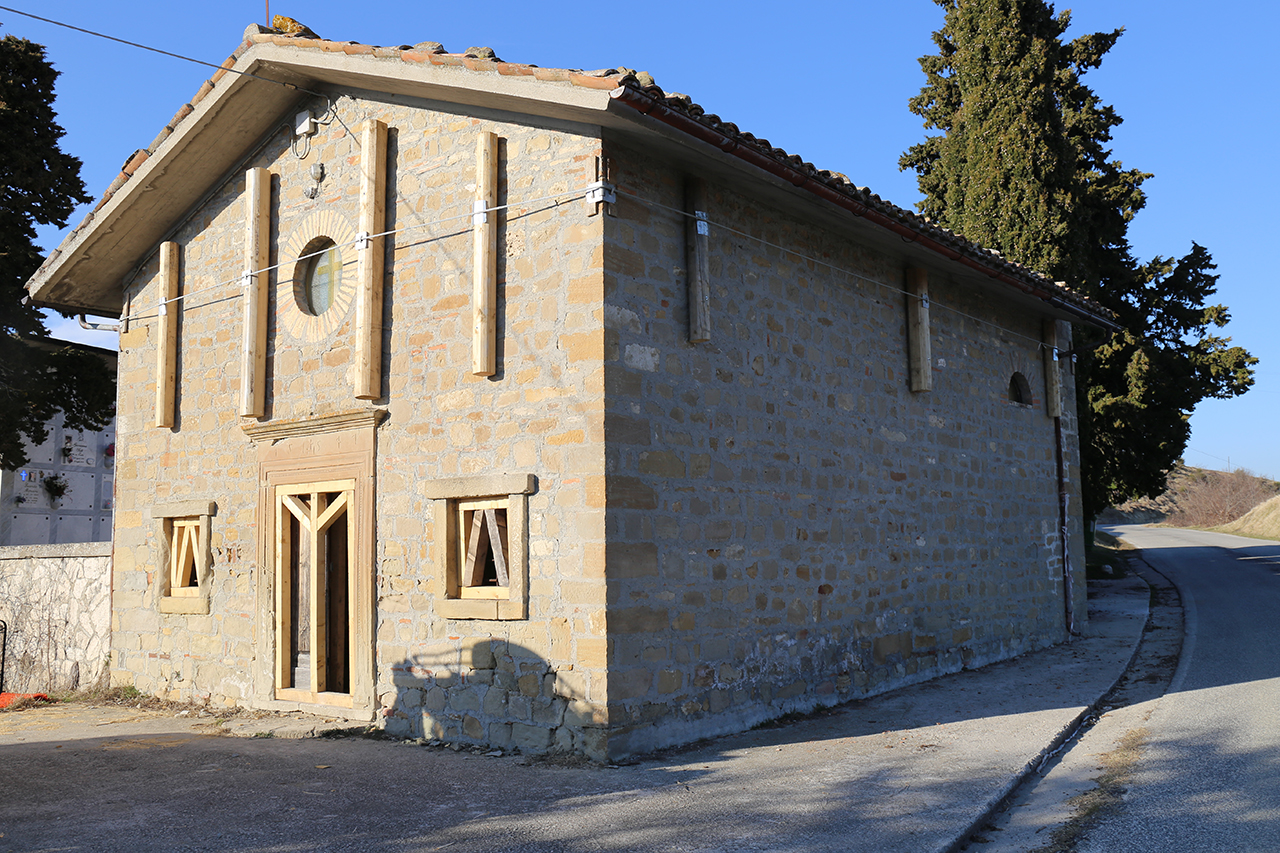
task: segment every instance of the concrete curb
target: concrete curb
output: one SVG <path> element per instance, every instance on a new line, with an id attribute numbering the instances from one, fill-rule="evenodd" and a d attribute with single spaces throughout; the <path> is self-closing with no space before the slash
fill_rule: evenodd
<path id="1" fill-rule="evenodd" d="M 1045 760 L 1056 754 L 1080 732 L 1088 719 L 1098 714 L 1098 707 L 1102 700 L 1114 690 L 1133 666 L 1141 648 L 1146 626 L 1150 619 L 1150 600 L 1148 599 L 1147 616 L 1143 623 L 1144 629 L 1138 632 L 1133 642 L 1129 657 L 1112 682 L 1069 723 L 1034 757 L 996 794 L 989 799 L 981 812 L 949 845 L 940 849 L 937 853 L 957 853 L 1004 807 L 1015 792 L 1037 769 Z M 1152 585 L 1143 574 L 1137 573 L 1150 590 Z M 1141 561 L 1140 553 L 1133 558 Z"/>

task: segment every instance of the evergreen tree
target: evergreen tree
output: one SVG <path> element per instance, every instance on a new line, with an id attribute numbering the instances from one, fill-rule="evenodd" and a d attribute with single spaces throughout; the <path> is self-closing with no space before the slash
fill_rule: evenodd
<path id="1" fill-rule="evenodd" d="M 63 226 L 77 204 L 89 201 L 79 175 L 80 161 L 62 152 L 58 145 L 63 133 L 52 107 L 56 73 L 46 59 L 43 47 L 9 35 L 0 40 L 0 467 L 17 468 L 27 461 L 22 442 L 23 434 L 37 445 L 47 439 L 47 422 L 61 409 L 70 428 L 99 429 L 110 420 L 115 398 L 115 378 L 99 358 L 78 349 L 28 345 L 27 339 L 50 339 L 41 314 L 33 305 L 22 305 L 23 285 L 43 261 L 35 242 L 35 223 Z"/>
<path id="2" fill-rule="evenodd" d="M 1141 185 L 1151 175 L 1130 169 L 1110 156 L 1111 131 L 1122 119 L 1081 80 L 1118 40 L 1123 30 L 1091 34 L 1063 43 L 1071 18 L 1043 0 L 933 0 L 945 10 L 944 27 L 933 34 L 938 53 L 920 59 L 927 82 L 909 108 L 942 134 L 928 137 L 904 154 L 899 165 L 916 170 L 923 195 L 919 212 L 967 238 L 1054 278 L 1117 313 L 1124 330 L 1108 338 L 1081 326 L 1075 332 L 1086 516 L 1091 519 L 1108 504 L 1163 491 L 1166 473 L 1181 456 L 1190 434 L 1188 419 L 1195 404 L 1208 397 L 1226 398 L 1243 393 L 1252 385 L 1253 356 L 1211 332 L 1230 319 L 1224 305 L 1205 305 L 1217 288 L 1211 255 L 1197 244 L 1177 262 L 1159 257 L 1144 265 L 1133 259 L 1127 237 L 1127 225 L 1146 202 Z"/>

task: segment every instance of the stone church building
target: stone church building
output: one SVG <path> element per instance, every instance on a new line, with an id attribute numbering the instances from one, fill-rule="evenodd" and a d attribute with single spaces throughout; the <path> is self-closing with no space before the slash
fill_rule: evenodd
<path id="1" fill-rule="evenodd" d="M 392 733 L 612 759 L 747 727 L 1061 642 L 1086 619 L 1071 330 L 1077 322 L 1113 329 L 1111 315 L 1057 284 L 778 149 L 629 70 L 573 71 L 502 62 L 485 48 L 452 54 L 436 43 L 382 48 L 251 27 L 239 48 L 145 149 L 135 152 L 99 204 L 27 285 L 38 303 L 121 318 L 110 665 L 113 681 L 166 697 L 375 721 Z"/>

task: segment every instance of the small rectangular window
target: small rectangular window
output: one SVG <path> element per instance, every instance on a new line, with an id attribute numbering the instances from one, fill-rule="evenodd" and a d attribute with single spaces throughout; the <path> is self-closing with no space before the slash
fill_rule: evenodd
<path id="1" fill-rule="evenodd" d="M 461 500 L 457 502 L 459 556 L 459 597 L 481 599 L 509 599 L 509 545 L 507 531 L 507 499 L 485 499 L 481 500 Z"/>
<path id="2" fill-rule="evenodd" d="M 424 495 L 434 502 L 432 536 L 437 582 L 435 604 L 437 614 L 446 619 L 520 620 L 528 618 L 528 532 L 529 496 L 536 491 L 535 476 L 528 474 L 494 474 L 426 481 L 422 486 Z"/>
<path id="3" fill-rule="evenodd" d="M 168 595 L 186 597 L 200 595 L 197 558 L 200 528 L 200 519 L 193 518 L 173 518 L 170 523 L 169 549 L 170 553 L 169 582 Z"/>
<path id="4" fill-rule="evenodd" d="M 157 559 L 152 583 L 159 611 L 163 613 L 201 615 L 209 613 L 212 582 L 211 521 L 216 513 L 216 504 L 210 501 L 184 500 L 152 507 L 151 514 L 157 525 L 156 532 L 158 540 Z"/>

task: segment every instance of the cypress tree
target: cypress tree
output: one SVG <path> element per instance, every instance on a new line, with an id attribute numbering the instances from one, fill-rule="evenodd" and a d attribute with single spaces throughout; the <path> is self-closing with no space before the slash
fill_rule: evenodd
<path id="1" fill-rule="evenodd" d="M 899 166 L 916 170 L 924 200 L 917 206 L 922 214 L 967 238 L 1060 281 L 1117 313 L 1124 330 L 1108 338 L 1081 326 L 1075 333 L 1085 512 L 1091 521 L 1105 505 L 1164 491 L 1165 475 L 1186 449 L 1191 411 L 1203 398 L 1241 395 L 1252 385 L 1254 357 L 1212 332 L 1230 319 L 1225 305 L 1205 305 L 1218 286 L 1211 255 L 1198 244 L 1179 260 L 1158 257 L 1143 265 L 1133 258 L 1126 234 L 1130 220 L 1146 204 L 1141 185 L 1151 175 L 1125 167 L 1110 154 L 1111 131 L 1122 119 L 1081 80 L 1115 44 L 1124 30 L 1090 34 L 1063 43 L 1071 17 L 1043 0 L 933 0 L 945 10 L 944 26 L 932 36 L 939 52 L 920 59 L 927 83 L 909 105 L 929 129 L 942 131 L 907 150 Z"/>

